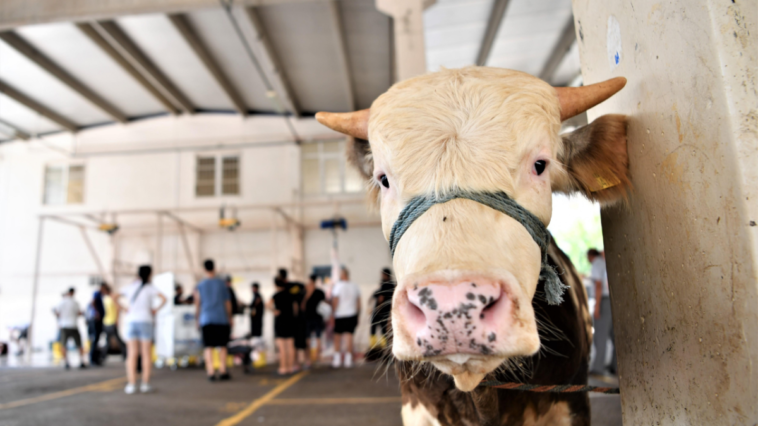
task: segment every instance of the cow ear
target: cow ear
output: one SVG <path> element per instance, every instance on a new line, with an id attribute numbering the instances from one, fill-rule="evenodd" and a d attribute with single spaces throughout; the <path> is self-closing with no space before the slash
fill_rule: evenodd
<path id="1" fill-rule="evenodd" d="M 631 182 L 628 175 L 628 165 L 626 127 L 626 117 L 622 115 L 604 115 L 587 125 L 563 135 L 564 152 L 559 159 L 565 164 L 566 175 L 560 174 L 553 182 L 553 189 L 558 192 L 571 193 L 580 192 L 589 199 L 608 205 L 626 199 L 631 188 Z"/>
<path id="2" fill-rule="evenodd" d="M 346 154 L 348 162 L 351 166 L 355 168 L 368 184 L 366 185 L 367 191 L 367 198 L 369 205 L 372 209 L 378 209 L 379 205 L 379 198 L 380 190 L 378 185 L 369 183 L 373 177 L 373 157 L 371 151 L 369 141 L 359 138 L 349 137 L 346 146 Z"/>
<path id="3" fill-rule="evenodd" d="M 349 136 L 346 147 L 346 154 L 348 162 L 359 171 L 362 177 L 366 180 L 371 180 L 373 173 L 373 160 L 371 153 L 369 142 L 367 140 L 350 137 Z"/>

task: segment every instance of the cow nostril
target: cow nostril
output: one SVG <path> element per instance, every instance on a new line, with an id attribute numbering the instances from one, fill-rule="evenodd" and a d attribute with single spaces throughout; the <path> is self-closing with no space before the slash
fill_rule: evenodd
<path id="1" fill-rule="evenodd" d="M 426 322 L 426 316 L 421 309 L 421 308 L 408 298 L 406 298 L 405 309 L 404 313 L 409 323 L 413 324 L 417 326 L 423 326 Z"/>
<path id="2" fill-rule="evenodd" d="M 480 319 L 484 319 L 489 316 L 490 316 L 493 311 L 498 303 L 500 299 L 500 297 L 497 298 L 490 296 L 485 307 L 482 310 L 480 314 Z"/>

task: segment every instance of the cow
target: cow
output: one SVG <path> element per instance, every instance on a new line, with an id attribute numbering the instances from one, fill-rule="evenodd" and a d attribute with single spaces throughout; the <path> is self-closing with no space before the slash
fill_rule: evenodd
<path id="1" fill-rule="evenodd" d="M 561 122 L 595 106 L 623 88 L 626 80 L 620 77 L 580 88 L 555 88 L 535 77 L 518 71 L 485 67 L 469 67 L 429 73 L 397 83 L 373 102 L 370 109 L 348 113 L 317 113 L 317 121 L 351 137 L 347 156 L 368 182 L 369 199 L 380 210 L 383 233 L 390 243 L 398 286 L 392 301 L 393 356 L 401 385 L 403 423 L 409 425 L 590 425 L 589 401 L 586 394 L 541 394 L 479 386 L 483 379 L 546 385 L 586 385 L 592 332 L 586 294 L 573 265 L 545 230 L 552 216 L 551 192 L 579 193 L 606 206 L 623 201 L 630 188 L 626 143 L 626 117 L 608 114 L 568 134 L 559 135 Z"/>

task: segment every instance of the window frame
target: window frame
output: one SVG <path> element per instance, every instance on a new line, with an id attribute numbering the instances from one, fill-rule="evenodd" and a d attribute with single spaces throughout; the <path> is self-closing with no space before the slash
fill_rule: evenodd
<path id="1" fill-rule="evenodd" d="M 41 193 L 42 197 L 41 202 L 43 206 L 53 206 L 82 205 L 86 203 L 86 181 L 87 169 L 85 161 L 74 161 L 72 162 L 51 162 L 45 164 L 43 170 L 42 189 Z M 52 168 L 58 168 L 62 170 L 61 194 L 62 202 L 58 203 L 50 203 L 48 195 L 48 171 Z M 81 197 L 80 201 L 73 202 L 69 200 L 69 196 L 70 190 L 69 186 L 70 182 L 70 173 L 72 167 L 82 167 L 81 178 Z"/>
<path id="2" fill-rule="evenodd" d="M 242 194 L 242 155 L 238 152 L 229 153 L 223 152 L 217 153 L 196 153 L 194 161 L 194 175 L 195 179 L 194 186 L 194 197 L 198 199 L 202 199 L 224 197 L 240 197 Z M 214 162 L 213 185 L 213 194 L 203 195 L 198 193 L 198 186 L 199 160 L 213 157 Z M 224 193 L 224 160 L 229 158 L 235 158 L 237 165 L 236 187 L 237 193 Z"/>
<path id="3" fill-rule="evenodd" d="M 300 171 L 301 173 L 301 190 L 303 195 L 316 197 L 321 196 L 328 196 L 358 194 L 363 191 L 363 187 L 359 190 L 348 190 L 348 179 L 347 167 L 350 167 L 347 161 L 345 154 L 346 140 L 329 140 L 306 142 L 301 145 Z M 304 166 L 305 162 L 315 160 L 318 167 L 318 190 L 315 192 L 306 192 L 306 177 L 304 171 Z M 339 163 L 338 175 L 339 173 L 339 190 L 331 192 L 327 190 L 327 170 L 326 163 L 331 160 L 337 160 Z M 339 144 L 339 149 L 335 151 L 325 151 L 325 145 L 329 143 L 335 143 Z M 304 153 L 303 147 L 316 144 L 317 148 L 315 153 Z"/>

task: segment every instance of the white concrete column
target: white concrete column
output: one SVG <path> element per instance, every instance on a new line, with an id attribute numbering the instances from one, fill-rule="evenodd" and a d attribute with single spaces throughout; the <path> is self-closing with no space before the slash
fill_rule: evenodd
<path id="1" fill-rule="evenodd" d="M 584 80 L 587 84 L 616 76 L 626 76 L 630 82 L 619 94 L 589 112 L 590 121 L 604 113 L 628 114 L 628 153 L 634 190 L 626 207 L 604 210 L 602 216 L 616 336 L 624 424 L 697 425 L 756 424 L 758 415 L 758 207 L 758 6 L 751 0 L 693 2 L 688 0 L 615 2 L 600 0 L 573 0 L 573 5 Z"/>
<path id="2" fill-rule="evenodd" d="M 378 10 L 394 18 L 394 47 L 398 82 L 426 72 L 426 63 L 423 18 L 423 11 L 434 4 L 437 0 L 376 0 L 376 6 Z"/>

